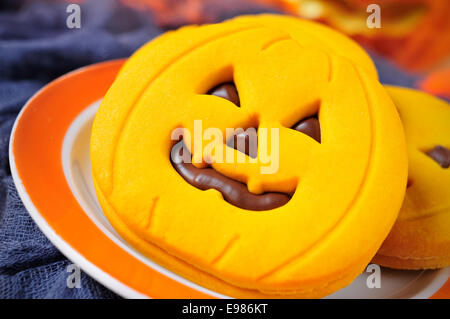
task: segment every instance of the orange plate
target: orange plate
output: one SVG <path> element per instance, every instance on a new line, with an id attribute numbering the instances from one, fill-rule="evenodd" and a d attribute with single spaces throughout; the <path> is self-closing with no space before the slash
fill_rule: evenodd
<path id="1" fill-rule="evenodd" d="M 90 105 L 102 98 L 112 83 L 124 60 L 116 60 L 81 68 L 55 80 L 42 89 L 29 100 L 18 116 L 12 132 L 10 146 L 10 159 L 11 171 L 20 196 L 30 214 L 41 229 L 55 246 L 87 273 L 107 287 L 124 297 L 179 298 L 211 298 L 223 296 L 193 284 L 176 275 L 152 265 L 126 250 L 103 231 L 98 226 L 81 207 L 70 187 L 64 172 L 62 158 L 64 139 L 69 128 L 76 118 Z M 450 298 L 450 280 L 433 297 Z M 442 286 L 442 282 L 433 292 Z"/>

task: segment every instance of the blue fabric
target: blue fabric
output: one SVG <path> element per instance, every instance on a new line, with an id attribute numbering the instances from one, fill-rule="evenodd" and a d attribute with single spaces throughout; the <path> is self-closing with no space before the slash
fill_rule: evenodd
<path id="1" fill-rule="evenodd" d="M 10 132 L 16 116 L 28 98 L 44 85 L 56 77 L 79 67 L 104 60 L 128 56 L 138 47 L 163 31 L 153 25 L 149 14 L 137 12 L 120 6 L 118 1 L 104 0 L 85 1 L 82 5 L 82 29 L 67 29 L 66 24 L 66 4 L 59 4 L 34 1 L 25 3 L 17 0 L 3 0 L 0 4 L 0 208 L 0 298 L 117 298 L 117 296 L 83 273 L 81 277 L 81 288 L 68 289 L 66 282 L 68 277 L 67 266 L 71 263 L 49 242 L 29 216 L 19 198 L 11 177 L 8 160 L 8 147 Z M 396 69 L 384 60 L 375 57 L 382 81 L 387 83 L 411 86 L 417 79 Z M 240 11 L 224 13 L 216 19 L 221 19 L 245 12 L 261 12 L 247 6 Z"/>

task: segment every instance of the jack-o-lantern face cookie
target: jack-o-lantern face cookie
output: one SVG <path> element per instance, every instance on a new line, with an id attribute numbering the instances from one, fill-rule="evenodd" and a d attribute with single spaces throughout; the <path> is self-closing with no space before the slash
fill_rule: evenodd
<path id="1" fill-rule="evenodd" d="M 395 268 L 410 269 L 442 268 L 450 265 L 450 117 L 450 105 L 446 102 L 422 92 L 396 87 L 387 87 L 389 93 L 397 107 L 404 126 L 407 142 L 409 162 L 409 171 L 408 184 L 404 202 L 398 218 L 390 233 L 374 260 L 379 264 Z"/>
<path id="2" fill-rule="evenodd" d="M 205 287 L 236 297 L 321 297 L 347 285 L 360 273 L 375 254 L 394 222 L 403 199 L 407 176 L 406 147 L 400 120 L 390 98 L 377 80 L 375 69 L 364 51 L 351 41 L 323 26 L 289 17 L 263 15 L 236 19 L 215 25 L 188 27 L 164 35 L 144 46 L 129 59 L 105 97 L 97 114 L 92 131 L 91 157 L 95 187 L 106 216 L 125 239 L 158 263 Z M 218 147 L 225 153 L 230 150 L 234 159 L 243 154 L 245 162 L 219 161 L 209 148 L 197 145 L 195 137 L 199 124 L 204 131 L 213 128 L 224 136 Z M 247 131 L 227 136 L 227 128 L 256 129 L 258 150 L 228 146 L 230 139 L 247 141 Z M 172 140 L 173 132 L 178 129 L 190 133 L 194 146 L 187 143 Z M 262 148 L 279 154 L 268 162 L 263 157 Z M 178 161 L 182 154 L 188 154 L 193 164 Z"/>

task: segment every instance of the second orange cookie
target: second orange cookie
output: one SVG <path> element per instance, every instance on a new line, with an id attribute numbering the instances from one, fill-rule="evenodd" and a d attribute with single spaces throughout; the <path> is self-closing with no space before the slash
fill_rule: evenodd
<path id="1" fill-rule="evenodd" d="M 450 105 L 444 101 L 425 93 L 409 89 L 396 87 L 387 87 L 388 91 L 397 107 L 404 126 L 408 146 L 409 164 L 409 177 L 405 200 L 398 219 L 389 235 L 373 261 L 387 267 L 405 269 L 423 269 L 442 268 L 450 265 L 450 117 Z"/>

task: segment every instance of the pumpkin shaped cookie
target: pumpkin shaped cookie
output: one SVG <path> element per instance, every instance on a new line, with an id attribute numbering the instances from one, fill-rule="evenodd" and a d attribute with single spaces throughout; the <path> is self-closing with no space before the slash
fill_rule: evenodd
<path id="1" fill-rule="evenodd" d="M 450 117 L 450 105 L 444 101 L 425 93 L 409 89 L 396 87 L 387 87 L 389 93 L 397 107 L 404 126 L 407 142 L 409 161 L 409 171 L 408 186 L 403 205 L 398 218 L 389 235 L 375 257 L 374 262 L 393 268 L 408 269 L 421 269 L 442 268 L 450 265 Z"/>
<path id="2" fill-rule="evenodd" d="M 94 122 L 91 143 L 91 156 L 94 182 L 99 200 L 109 221 L 127 241 L 159 264 L 203 286 L 233 297 L 322 297 L 347 285 L 361 272 L 373 257 L 395 221 L 406 189 L 407 169 L 406 147 L 400 120 L 393 104 L 383 87 L 378 83 L 375 68 L 365 52 L 352 41 L 324 26 L 290 17 L 271 15 L 242 17 L 214 25 L 190 26 L 163 35 L 139 49 L 127 62 L 103 100 Z M 186 145 L 182 153 L 191 153 L 194 163 L 183 165 L 171 158 L 171 153 L 177 155 L 183 145 L 171 138 L 175 129 L 193 134 L 199 120 L 203 129 L 215 128 L 225 136 L 220 146 L 235 157 L 244 154 L 245 163 L 220 161 L 206 148 Z M 226 128 L 254 128 L 257 132 L 257 152 L 230 147 Z M 275 170 L 268 172 L 260 151 L 264 145 L 273 151 L 275 136 L 266 132 L 278 132 L 278 143 Z"/>

